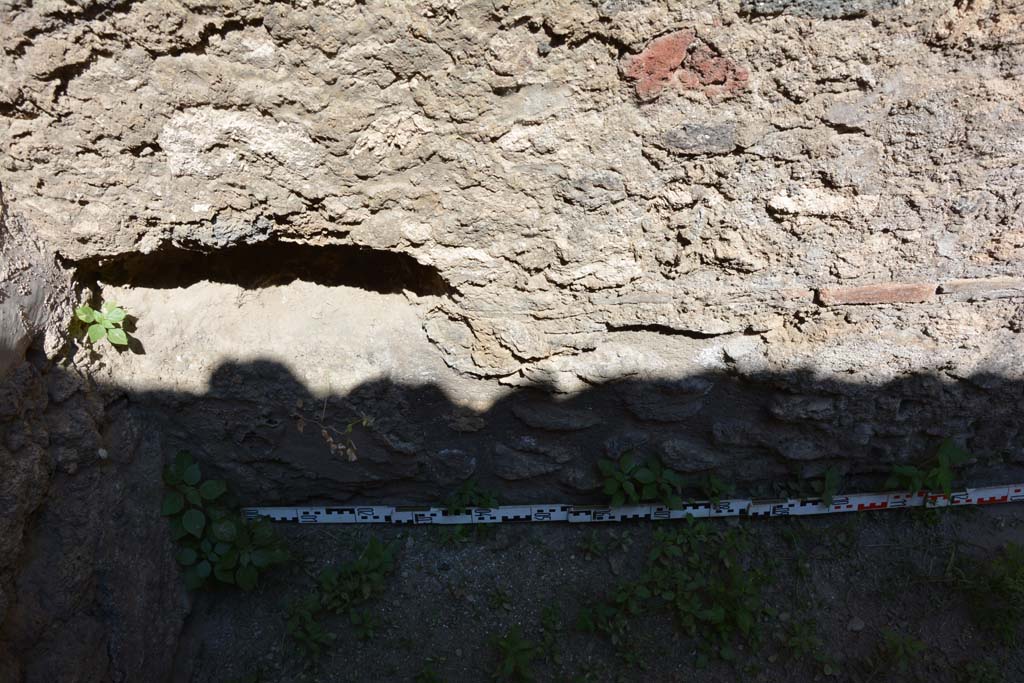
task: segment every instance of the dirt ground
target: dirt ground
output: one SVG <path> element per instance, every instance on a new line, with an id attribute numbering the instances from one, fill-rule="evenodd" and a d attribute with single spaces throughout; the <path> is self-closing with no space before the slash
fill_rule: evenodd
<path id="1" fill-rule="evenodd" d="M 1024 507 L 1013 505 L 994 508 L 875 513 L 829 517 L 708 522 L 709 547 L 719 543 L 718 535 L 749 539 L 740 559 L 745 574 L 764 573 L 764 583 L 757 593 L 759 612 L 749 643 L 738 640 L 732 664 L 715 657 L 699 669 L 700 642 L 680 631 L 666 612 L 648 606 L 628 618 L 624 641 L 616 646 L 604 635 L 580 630 L 580 611 L 643 574 L 658 529 L 671 531 L 676 522 L 574 525 L 509 524 L 458 540 L 442 527 L 279 525 L 296 559 L 272 574 L 254 594 L 223 592 L 199 595 L 179 651 L 176 680 L 200 682 L 255 681 L 268 682 L 489 681 L 499 665 L 499 640 L 518 624 L 522 638 L 538 649 L 529 666 L 533 681 L 853 681 L 1010 682 L 1024 680 L 1024 648 L 1004 643 L 977 622 L 963 578 L 993 559 L 1007 543 L 1024 543 Z M 305 665 L 285 631 L 287 606 L 309 592 L 322 568 L 354 558 L 372 537 L 398 543 L 397 566 L 381 596 L 368 604 L 381 622 L 372 638 L 360 641 L 345 617 L 331 617 L 324 622 L 338 638 L 314 665 Z"/>

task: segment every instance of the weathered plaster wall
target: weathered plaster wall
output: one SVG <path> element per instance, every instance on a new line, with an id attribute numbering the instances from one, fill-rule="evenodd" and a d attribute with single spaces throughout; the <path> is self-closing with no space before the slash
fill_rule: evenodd
<path id="1" fill-rule="evenodd" d="M 468 3 L 196 4 L 151 0 L 143 3 L 9 6 L 3 28 L 3 111 L 7 153 L 0 175 L 13 208 L 67 259 L 156 251 L 168 244 L 213 248 L 274 238 L 402 251 L 437 269 L 457 293 L 425 312 L 425 330 L 452 366 L 467 374 L 570 391 L 602 379 L 609 352 L 622 361 L 612 375 L 642 377 L 654 362 L 645 348 L 625 342 L 621 330 L 647 329 L 692 336 L 748 335 L 743 358 L 674 358 L 670 373 L 732 364 L 742 373 L 796 367 L 872 381 L 915 369 L 965 375 L 1011 340 L 1016 303 L 997 297 L 1022 289 L 1019 280 L 937 289 L 952 279 L 1022 276 L 1022 19 L 1014 0 L 832 3 Z M 849 295 L 814 292 L 856 285 L 880 285 L 866 300 L 892 305 L 851 309 Z M 891 289 L 891 283 L 926 283 L 918 289 Z"/>

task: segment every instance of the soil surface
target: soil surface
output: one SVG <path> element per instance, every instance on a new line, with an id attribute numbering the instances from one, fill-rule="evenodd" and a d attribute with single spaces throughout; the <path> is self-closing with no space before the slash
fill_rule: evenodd
<path id="1" fill-rule="evenodd" d="M 653 608 L 629 617 L 625 646 L 617 648 L 604 636 L 579 630 L 579 611 L 641 575 L 658 530 L 672 530 L 674 523 L 632 523 L 597 525 L 503 525 L 456 542 L 443 527 L 280 526 L 295 556 L 293 564 L 274 573 L 253 595 L 230 592 L 200 595 L 179 650 L 176 680 L 213 683 L 233 680 L 354 682 L 431 681 L 469 682 L 489 680 L 500 662 L 497 640 L 518 624 L 523 638 L 540 648 L 530 669 L 536 681 L 860 681 L 1018 681 L 1024 677 L 1024 649 L 996 639 L 972 617 L 971 600 L 961 577 L 991 560 L 1005 543 L 1024 543 L 1024 510 L 1019 505 L 985 509 L 875 513 L 830 517 L 708 522 L 711 530 L 726 534 L 749 534 L 750 547 L 740 558 L 746 571 L 763 570 L 767 576 L 758 598 L 767 610 L 752 630 L 761 641 L 739 645 L 732 665 L 713 657 L 705 668 L 698 668 L 699 640 L 682 633 L 665 613 Z M 308 593 L 322 568 L 354 558 L 372 537 L 398 543 L 397 569 L 380 598 L 368 604 L 382 624 L 370 640 L 360 641 L 346 618 L 327 618 L 324 623 L 337 634 L 337 642 L 309 669 L 284 630 L 288 605 Z M 1001 677 L 983 678 L 987 668 Z"/>

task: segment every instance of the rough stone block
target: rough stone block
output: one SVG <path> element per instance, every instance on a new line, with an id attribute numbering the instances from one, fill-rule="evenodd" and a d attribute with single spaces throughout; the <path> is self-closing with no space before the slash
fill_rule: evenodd
<path id="1" fill-rule="evenodd" d="M 892 8 L 900 4 L 901 0 L 740 0 L 740 13 L 755 16 L 771 16 L 785 14 L 830 19 L 848 19 L 865 16 L 870 13 Z"/>
<path id="2" fill-rule="evenodd" d="M 993 278 L 980 278 L 958 279 L 943 282 L 939 288 L 939 294 L 948 295 L 959 300 L 979 300 L 1018 297 L 1024 296 L 1024 278 L 1008 277 L 995 277 Z"/>
<path id="3" fill-rule="evenodd" d="M 541 454 L 529 453 L 513 449 L 501 444 L 496 444 L 494 450 L 494 470 L 496 475 L 507 480 L 517 480 L 533 478 L 560 470 L 563 466 L 548 456 Z"/>
<path id="4" fill-rule="evenodd" d="M 557 407 L 549 405 L 528 403 L 514 406 L 512 410 L 517 417 L 530 427 L 552 431 L 574 431 L 586 429 L 599 423 L 601 419 L 598 415 L 584 410 Z"/>
<path id="5" fill-rule="evenodd" d="M 685 156 L 727 154 L 736 150 L 736 126 L 732 124 L 687 124 L 681 128 L 666 132 L 656 144 L 669 152 Z"/>
<path id="6" fill-rule="evenodd" d="M 841 287 L 825 287 L 818 290 L 819 301 L 825 306 L 865 304 L 921 303 L 932 299 L 936 292 L 936 285 L 932 283 L 887 283 L 861 286 Z"/>
<path id="7" fill-rule="evenodd" d="M 662 461 L 666 466 L 676 471 L 686 473 L 711 470 L 721 467 L 726 457 L 722 452 L 714 449 L 703 440 L 683 435 L 661 441 L 659 448 Z"/>

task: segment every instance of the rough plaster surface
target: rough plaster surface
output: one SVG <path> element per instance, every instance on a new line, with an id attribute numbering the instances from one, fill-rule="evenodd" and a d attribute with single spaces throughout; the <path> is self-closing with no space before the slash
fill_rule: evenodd
<path id="1" fill-rule="evenodd" d="M 71 275 L 56 263 L 52 251 L 42 244 L 15 218 L 7 215 L 3 194 L 0 187 L 0 379 L 21 362 L 34 337 L 43 336 L 43 348 L 52 355 L 64 345 L 63 326 L 70 314 L 71 288 Z"/>
<path id="2" fill-rule="evenodd" d="M 322 7 L 149 1 L 123 4 L 7 6 L 3 28 L 3 125 L 7 151 L 0 175 L 12 207 L 67 259 L 156 251 L 168 243 L 210 247 L 277 238 L 315 243 L 340 242 L 404 252 L 437 269 L 458 293 L 425 312 L 425 330 L 452 366 L 468 374 L 571 391 L 587 381 L 609 344 L 641 356 L 646 350 L 621 343 L 621 330 L 642 327 L 689 335 L 752 335 L 758 342 L 745 363 L 772 371 L 800 366 L 869 380 L 909 369 L 958 370 L 1010 342 L 1014 302 L 954 307 L 943 301 L 858 314 L 818 308 L 811 290 L 829 286 L 1021 274 L 1024 32 L 1021 7 L 1013 1 L 866 3 L 842 13 L 840 3 L 339 3 Z M 905 335 L 917 337 L 908 359 Z M 867 334 L 875 343 L 850 345 Z"/>
<path id="3" fill-rule="evenodd" d="M 0 366 L 7 367 L 0 406 L 0 680 L 160 680 L 167 676 L 186 608 L 155 507 L 160 459 L 189 446 L 249 498 L 267 503 L 364 495 L 426 500 L 473 475 L 519 498 L 588 495 L 596 488 L 593 459 L 632 450 L 655 453 L 681 472 L 721 471 L 737 480 L 815 474 L 831 463 L 858 472 L 881 471 L 951 435 L 982 454 L 1019 461 L 1024 269 L 1024 9 L 1018 0 L 622 2 L 235 3 L 182 1 L 0 3 L 0 183 L 3 207 Z M 310 277 L 243 285 L 168 255 L 283 242 L 371 248 L 384 278 L 389 254 L 411 257 L 445 283 L 429 291 L 337 286 L 322 265 Z M 14 366 L 34 334 L 50 331 L 45 352 L 55 358 L 72 299 L 54 256 L 129 309 L 140 346 L 126 353 L 74 351 L 58 368 L 40 356 Z M 138 260 L 171 280 L 145 286 L 118 280 L 108 265 Z M 138 531 L 127 543 L 100 508 Z"/>

